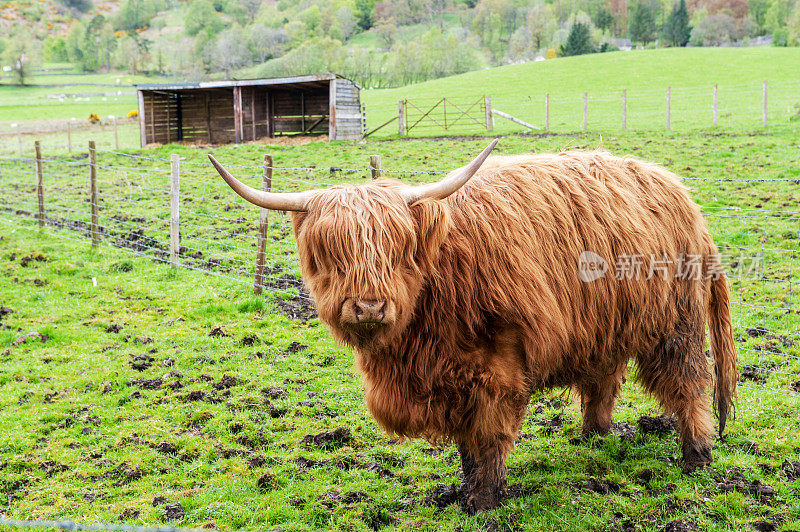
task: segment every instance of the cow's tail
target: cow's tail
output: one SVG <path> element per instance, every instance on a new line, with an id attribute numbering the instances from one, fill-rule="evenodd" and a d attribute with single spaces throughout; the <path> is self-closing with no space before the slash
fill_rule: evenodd
<path id="1" fill-rule="evenodd" d="M 719 422 L 719 436 L 723 433 L 729 412 L 732 406 L 738 377 L 736 355 L 733 338 L 728 287 L 725 275 L 720 275 L 711 281 L 711 295 L 708 309 L 711 353 L 714 359 L 715 378 L 714 389 L 714 404 Z"/>

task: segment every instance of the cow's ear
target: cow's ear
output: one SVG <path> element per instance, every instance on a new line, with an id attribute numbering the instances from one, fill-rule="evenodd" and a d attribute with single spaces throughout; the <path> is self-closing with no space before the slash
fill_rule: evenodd
<path id="1" fill-rule="evenodd" d="M 415 224 L 417 239 L 417 248 L 415 252 L 415 259 L 418 265 L 427 272 L 433 272 L 438 259 L 441 247 L 449 232 L 450 226 L 450 215 L 448 207 L 440 200 L 427 199 L 418 202 L 410 207 Z"/>

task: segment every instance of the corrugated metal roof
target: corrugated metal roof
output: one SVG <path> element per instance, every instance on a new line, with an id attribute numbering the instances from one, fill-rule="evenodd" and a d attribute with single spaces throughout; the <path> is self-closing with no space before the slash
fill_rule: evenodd
<path id="1" fill-rule="evenodd" d="M 271 78 L 221 81 L 197 82 L 172 83 L 152 84 L 136 84 L 135 87 L 140 90 L 170 90 L 226 88 L 240 86 L 260 86 L 289 84 L 306 83 L 322 81 L 328 81 L 337 78 L 347 79 L 335 73 L 326 73 L 326 74 L 295 76 L 279 78 Z"/>

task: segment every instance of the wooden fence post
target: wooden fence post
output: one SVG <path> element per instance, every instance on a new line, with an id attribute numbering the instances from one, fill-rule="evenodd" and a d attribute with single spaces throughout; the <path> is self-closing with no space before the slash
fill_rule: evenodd
<path id="1" fill-rule="evenodd" d="M 588 126 L 588 93 L 586 92 L 584 93 L 583 104 L 583 129 L 586 130 Z"/>
<path id="2" fill-rule="evenodd" d="M 171 173 L 170 190 L 170 261 L 173 268 L 177 268 L 179 264 L 180 240 L 179 223 L 180 169 L 179 156 L 173 153 L 170 158 Z"/>
<path id="3" fill-rule="evenodd" d="M 97 162 L 96 155 L 96 148 L 95 141 L 92 140 L 88 142 L 90 162 L 90 195 L 92 247 L 97 248 L 99 244 L 98 204 L 96 178 L 96 166 Z"/>
<path id="4" fill-rule="evenodd" d="M 401 136 L 405 134 L 405 108 L 403 100 L 398 100 L 398 132 Z"/>
<path id="5" fill-rule="evenodd" d="M 713 87 L 713 126 L 718 126 L 718 86 L 715 84 Z"/>
<path id="6" fill-rule="evenodd" d="M 667 87 L 667 92 L 666 99 L 667 97 L 666 105 L 667 103 L 666 116 L 666 126 L 667 130 L 671 130 L 671 87 Z"/>
<path id="7" fill-rule="evenodd" d="M 118 152 L 119 149 L 118 130 L 118 128 L 117 120 L 116 116 L 111 116 L 113 122 L 114 130 L 115 148 Z"/>
<path id="8" fill-rule="evenodd" d="M 622 89 L 622 129 L 625 130 L 627 129 L 627 100 L 626 89 Z"/>
<path id="9" fill-rule="evenodd" d="M 549 93 L 545 93 L 545 130 L 549 130 L 550 120 L 550 104 Z"/>
<path id="10" fill-rule="evenodd" d="M 381 177 L 381 155 L 370 155 L 370 163 L 371 179 L 377 179 Z"/>
<path id="11" fill-rule="evenodd" d="M 767 114 L 768 106 L 768 99 L 767 101 L 768 92 L 767 81 L 765 80 L 762 84 L 762 125 L 766 128 L 768 121 L 768 112 Z"/>
<path id="12" fill-rule="evenodd" d="M 21 134 L 21 131 L 17 125 L 16 124 L 13 126 L 17 128 L 17 138 L 18 142 L 19 156 L 23 158 L 23 146 Z"/>
<path id="13" fill-rule="evenodd" d="M 487 131 L 492 131 L 493 129 L 492 101 L 491 97 L 484 97 L 485 117 L 486 127 Z"/>
<path id="14" fill-rule="evenodd" d="M 72 152 L 71 129 L 71 124 L 72 120 L 71 118 L 67 123 L 67 136 L 68 148 L 68 152 L 71 156 Z"/>
<path id="15" fill-rule="evenodd" d="M 37 214 L 39 228 L 44 226 L 44 218 L 45 214 L 44 209 L 43 173 L 43 168 L 40 141 L 36 140 L 34 145 L 35 149 L 37 179 L 37 183 L 38 215 Z"/>
<path id="16" fill-rule="evenodd" d="M 265 262 L 265 257 L 268 229 L 269 210 L 261 207 L 259 215 L 259 232 L 257 242 L 257 246 L 256 265 L 254 283 L 254 294 L 261 295 L 263 288 L 263 278 Z M 273 164 L 273 156 L 268 154 L 264 156 L 264 163 L 262 181 L 262 190 L 269 192 L 271 187 Z"/>

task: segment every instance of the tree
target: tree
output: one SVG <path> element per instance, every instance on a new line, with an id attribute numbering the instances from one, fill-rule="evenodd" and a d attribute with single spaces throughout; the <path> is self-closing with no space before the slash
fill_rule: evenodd
<path id="1" fill-rule="evenodd" d="M 62 4 L 69 9 L 75 11 L 79 13 L 85 13 L 94 7 L 91 0 L 61 0 Z"/>
<path id="2" fill-rule="evenodd" d="M 656 36 L 656 19 L 655 12 L 647 1 L 643 0 L 639 0 L 632 8 L 632 12 L 629 18 L 629 36 L 632 41 L 646 44 L 655 40 Z"/>
<path id="3" fill-rule="evenodd" d="M 595 25 L 598 29 L 603 30 L 612 30 L 614 23 L 614 16 L 609 10 L 604 7 L 600 7 L 597 13 L 595 21 Z"/>
<path id="4" fill-rule="evenodd" d="M 1 57 L 3 65 L 10 67 L 19 85 L 24 85 L 31 74 L 31 70 L 36 63 L 38 58 L 34 46 L 35 41 L 31 35 L 25 36 L 19 33 L 11 38 L 4 49 Z"/>
<path id="5" fill-rule="evenodd" d="M 695 46 L 718 46 L 731 41 L 736 30 L 735 20 L 729 15 L 722 13 L 710 15 L 705 18 L 693 29 L 691 34 L 690 43 Z"/>
<path id="6" fill-rule="evenodd" d="M 250 45 L 257 62 L 262 63 L 266 60 L 282 56 L 286 50 L 286 45 L 288 38 L 287 32 L 282 28 L 271 28 L 259 23 L 249 26 Z"/>
<path id="7" fill-rule="evenodd" d="M 674 5 L 664 25 L 663 32 L 664 39 L 673 46 L 685 46 L 689 41 L 691 34 L 691 28 L 689 24 L 689 15 L 686 6 L 685 0 L 682 0 Z"/>
<path id="8" fill-rule="evenodd" d="M 187 35 L 194 36 L 202 31 L 211 36 L 219 32 L 224 25 L 218 13 L 210 0 L 195 0 L 191 2 L 184 16 L 184 28 Z"/>
<path id="9" fill-rule="evenodd" d="M 346 6 L 342 6 L 336 12 L 336 17 L 339 23 L 342 33 L 343 38 L 345 41 L 354 35 L 357 23 L 353 10 Z"/>
<path id="10" fill-rule="evenodd" d="M 375 0 L 355 0 L 355 12 L 354 12 L 357 24 L 361 29 L 365 31 L 371 28 L 374 24 L 375 12 Z"/>
<path id="11" fill-rule="evenodd" d="M 133 31 L 147 26 L 149 22 L 155 13 L 155 8 L 149 0 L 125 0 L 122 4 L 117 14 L 117 24 L 118 28 L 126 31 Z"/>
<path id="12" fill-rule="evenodd" d="M 572 25 L 566 42 L 561 49 L 561 55 L 566 56 L 573 56 L 594 53 L 595 49 L 591 38 L 589 25 L 577 22 Z"/>
<path id="13" fill-rule="evenodd" d="M 248 65 L 251 61 L 251 56 L 250 52 L 240 36 L 240 31 L 236 29 L 227 29 L 219 34 L 216 40 L 208 42 L 204 51 L 204 58 L 208 65 L 214 70 L 224 72 L 226 77 L 230 78 L 232 72 Z"/>

